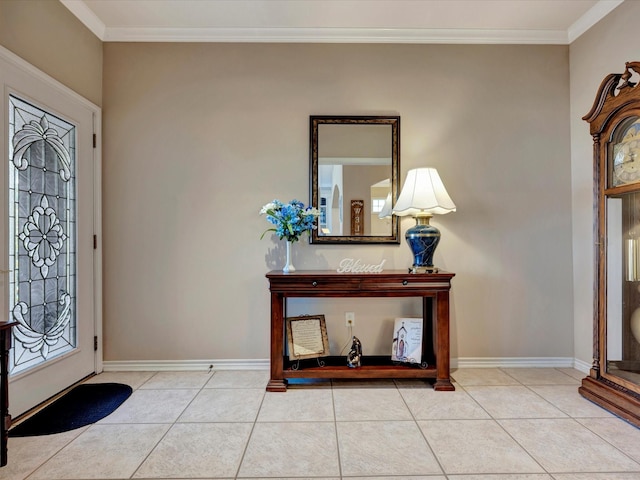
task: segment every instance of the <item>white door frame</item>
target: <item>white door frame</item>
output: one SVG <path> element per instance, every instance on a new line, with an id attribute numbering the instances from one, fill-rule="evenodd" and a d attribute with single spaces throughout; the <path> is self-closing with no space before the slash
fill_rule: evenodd
<path id="1" fill-rule="evenodd" d="M 81 104 L 93 113 L 95 140 L 95 146 L 93 150 L 94 162 L 93 190 L 94 194 L 93 203 L 93 230 L 95 237 L 95 248 L 93 252 L 94 310 L 94 333 L 98 337 L 97 348 L 94 357 L 94 364 L 95 372 L 99 373 L 103 371 L 102 322 L 102 224 L 101 165 L 102 161 L 101 152 L 101 108 L 91 102 L 5 48 L 0 45 L 0 57 L 18 69 L 41 81 L 46 83 L 61 95 Z M 0 269 L 8 270 L 6 251 L 1 253 L 2 257 L 0 261 Z M 8 212 L 4 211 L 0 213 L 0 217 L 6 226 Z M 1 295 L 7 296 L 8 282 L 4 282 Z M 0 321 L 8 320 L 9 312 L 1 312 Z M 0 191 L 6 195 L 6 182 L 3 181 Z M 2 114 L 6 119 L 9 115 L 6 110 Z M 5 173 L 0 174 L 1 179 L 5 179 Z M 7 134 L 3 131 L 2 136 Z"/>

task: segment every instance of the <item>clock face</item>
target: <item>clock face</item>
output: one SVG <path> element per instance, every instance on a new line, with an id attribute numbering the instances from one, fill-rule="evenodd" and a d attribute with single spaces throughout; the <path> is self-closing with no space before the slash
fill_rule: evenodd
<path id="1" fill-rule="evenodd" d="M 614 161 L 614 186 L 619 185 L 636 182 L 636 181 L 640 180 L 640 159 L 636 151 L 622 155 L 623 154 L 616 155 Z"/>
<path id="2" fill-rule="evenodd" d="M 613 149 L 613 186 L 623 185 L 640 181 L 640 123 L 636 120 L 626 131 L 621 142 L 614 144 Z"/>

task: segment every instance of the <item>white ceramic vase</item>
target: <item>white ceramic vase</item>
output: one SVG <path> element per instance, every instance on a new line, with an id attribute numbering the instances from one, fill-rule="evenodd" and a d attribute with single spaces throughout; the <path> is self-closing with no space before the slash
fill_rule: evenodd
<path id="1" fill-rule="evenodd" d="M 290 273 L 295 272 L 295 268 L 292 262 L 291 258 L 291 254 L 292 242 L 288 241 L 286 243 L 286 263 L 282 271 L 285 273 Z"/>

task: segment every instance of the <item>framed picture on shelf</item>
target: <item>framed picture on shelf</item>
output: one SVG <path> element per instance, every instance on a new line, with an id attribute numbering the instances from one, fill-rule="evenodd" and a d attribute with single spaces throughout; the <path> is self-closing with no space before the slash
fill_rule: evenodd
<path id="1" fill-rule="evenodd" d="M 423 318 L 396 318 L 394 324 L 394 329 L 391 359 L 393 361 L 409 363 L 421 363 L 422 351 Z"/>
<path id="2" fill-rule="evenodd" d="M 302 316 L 286 318 L 286 330 L 289 359 L 293 361 L 304 359 L 322 357 L 330 355 L 328 338 L 325 319 L 324 315 L 304 315 Z"/>

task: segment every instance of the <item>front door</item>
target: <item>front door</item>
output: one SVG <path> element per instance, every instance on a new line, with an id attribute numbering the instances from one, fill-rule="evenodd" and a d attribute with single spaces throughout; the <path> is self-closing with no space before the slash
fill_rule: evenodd
<path id="1" fill-rule="evenodd" d="M 9 361 L 10 383 L 10 412 L 15 417 L 97 370 L 94 346 L 96 331 L 94 287 L 94 120 L 100 110 L 5 52 L 0 52 L 0 83 L 3 87 L 0 143 L 4 157 L 3 182 L 4 190 L 0 202 L 4 216 L 0 231 L 0 251 L 4 252 L 2 310 L 7 318 L 19 322 L 13 329 L 13 345 Z"/>

